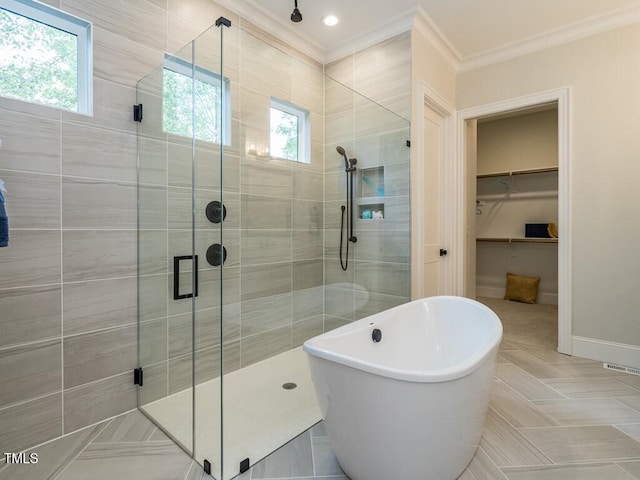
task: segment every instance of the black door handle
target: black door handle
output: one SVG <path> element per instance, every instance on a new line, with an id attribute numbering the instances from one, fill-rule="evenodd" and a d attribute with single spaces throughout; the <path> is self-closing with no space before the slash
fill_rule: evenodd
<path id="1" fill-rule="evenodd" d="M 442 257 L 447 255 L 447 253 L 448 253 L 446 249 L 440 249 L 439 251 L 439 255 Z"/>
<path id="2" fill-rule="evenodd" d="M 190 255 L 186 256 L 174 256 L 174 300 L 196 297 L 198 296 L 198 255 Z M 193 265 L 194 273 L 193 278 L 194 284 L 192 293 L 180 294 L 180 262 L 183 260 L 193 260 Z"/>

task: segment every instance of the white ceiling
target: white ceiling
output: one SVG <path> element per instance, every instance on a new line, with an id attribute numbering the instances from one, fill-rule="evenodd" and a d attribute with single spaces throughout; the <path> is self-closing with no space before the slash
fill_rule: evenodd
<path id="1" fill-rule="evenodd" d="M 302 50 L 323 62 L 334 60 L 357 49 L 409 29 L 418 10 L 440 37 L 449 50 L 453 59 L 460 63 L 508 48 L 541 45 L 547 40 L 557 43 L 622 25 L 640 21 L 640 0 L 297 0 L 304 21 L 296 24 L 288 20 L 294 5 L 294 0 L 219 0 L 244 17 L 280 36 L 290 43 L 296 43 Z M 341 21 L 336 27 L 325 27 L 320 18 L 330 13 L 337 15 Z"/>

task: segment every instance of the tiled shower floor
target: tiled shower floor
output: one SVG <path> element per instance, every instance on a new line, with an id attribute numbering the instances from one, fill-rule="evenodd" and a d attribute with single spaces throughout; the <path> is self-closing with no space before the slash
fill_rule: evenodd
<path id="1" fill-rule="evenodd" d="M 510 335 L 501 346 L 488 416 L 478 452 L 459 480 L 640 480 L 640 377 L 604 370 L 601 363 L 561 355 L 544 345 L 529 341 L 530 331 L 520 338 L 510 325 Z M 0 480 L 203 480 L 207 478 L 195 463 L 159 431 L 138 410 L 36 448 L 40 459 L 37 465 L 7 466 L 0 470 Z M 319 424 L 275 452 L 238 478 L 242 480 L 274 479 L 285 480 L 345 480 L 329 446 L 323 427 Z M 500 308 L 515 308 L 512 304 L 498 304 L 490 305 L 500 314 Z M 388 479 L 393 480 L 422 480 L 418 479 Z M 430 479 L 426 471 L 424 480 Z"/>

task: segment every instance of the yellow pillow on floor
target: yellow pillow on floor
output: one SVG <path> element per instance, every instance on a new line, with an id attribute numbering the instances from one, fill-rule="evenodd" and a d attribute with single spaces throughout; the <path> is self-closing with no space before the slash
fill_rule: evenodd
<path id="1" fill-rule="evenodd" d="M 532 304 L 536 303 L 538 291 L 538 286 L 540 281 L 540 277 L 529 277 L 507 273 L 507 278 L 506 289 L 504 299 L 525 303 Z"/>

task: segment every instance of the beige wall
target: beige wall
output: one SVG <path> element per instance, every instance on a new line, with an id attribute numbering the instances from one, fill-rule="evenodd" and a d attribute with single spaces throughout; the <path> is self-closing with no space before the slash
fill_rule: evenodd
<path id="1" fill-rule="evenodd" d="M 640 231 L 636 222 L 640 191 L 637 187 L 637 180 L 640 176 L 640 137 L 637 132 L 640 121 L 640 90 L 637 85 L 640 74 L 640 59 L 636 47 L 640 42 L 640 24 L 635 24 L 476 70 L 459 74 L 457 81 L 457 107 L 465 108 L 564 86 L 571 85 L 571 184 L 572 270 L 571 274 L 573 335 L 625 344 L 640 345 L 636 296 L 639 285 L 636 262 Z"/>

